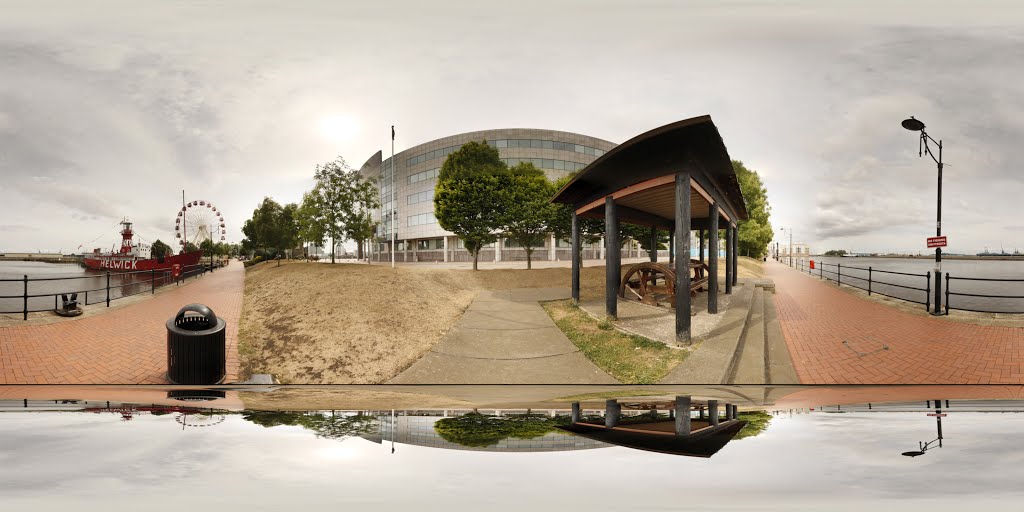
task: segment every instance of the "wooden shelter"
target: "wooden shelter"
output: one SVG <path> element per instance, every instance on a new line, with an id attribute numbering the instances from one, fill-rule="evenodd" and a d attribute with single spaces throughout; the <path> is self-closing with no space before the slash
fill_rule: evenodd
<path id="1" fill-rule="evenodd" d="M 738 181 L 722 139 L 710 117 L 706 115 L 669 124 L 636 136 L 611 150 L 582 170 L 556 194 L 552 201 L 571 205 L 573 209 L 572 238 L 572 298 L 579 301 L 581 237 L 578 217 L 605 219 L 606 267 L 606 314 L 613 319 L 617 317 L 617 299 L 623 289 L 619 233 L 619 222 L 651 227 L 652 240 L 658 228 L 670 232 L 671 293 L 676 316 L 676 341 L 681 344 L 690 344 L 691 302 L 691 273 L 697 273 L 690 259 L 690 231 L 709 232 L 709 247 L 706 278 L 708 312 L 717 313 L 719 246 L 719 231 L 724 229 L 726 240 L 726 272 L 725 293 L 729 294 L 736 283 L 737 250 L 736 223 L 748 217 Z M 657 260 L 655 250 L 651 261 Z M 699 240 L 703 249 L 703 234 Z"/>

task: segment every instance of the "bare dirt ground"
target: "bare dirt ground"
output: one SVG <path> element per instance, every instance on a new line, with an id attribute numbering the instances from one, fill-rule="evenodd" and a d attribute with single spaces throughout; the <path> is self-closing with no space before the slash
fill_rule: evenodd
<path id="1" fill-rule="evenodd" d="M 421 357 L 452 327 L 479 290 L 563 286 L 570 286 L 570 268 L 472 270 L 438 269 L 405 266 L 393 269 L 386 265 L 301 263 L 293 262 L 280 265 L 265 263 L 247 269 L 245 291 L 239 337 L 242 380 L 254 373 L 271 373 L 282 383 L 331 383 L 374 384 L 384 382 L 399 373 Z M 604 267 L 583 267 L 581 295 L 586 296 L 603 296 Z"/>

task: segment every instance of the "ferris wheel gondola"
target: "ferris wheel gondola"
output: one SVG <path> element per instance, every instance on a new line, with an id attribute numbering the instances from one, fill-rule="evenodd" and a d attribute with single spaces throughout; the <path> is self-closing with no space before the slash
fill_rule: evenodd
<path id="1" fill-rule="evenodd" d="M 178 213 L 175 223 L 175 237 L 180 239 L 178 244 L 184 246 L 188 243 L 199 247 L 205 241 L 214 242 L 218 240 L 226 241 L 226 225 L 222 214 L 212 203 L 205 200 L 187 202 Z"/>

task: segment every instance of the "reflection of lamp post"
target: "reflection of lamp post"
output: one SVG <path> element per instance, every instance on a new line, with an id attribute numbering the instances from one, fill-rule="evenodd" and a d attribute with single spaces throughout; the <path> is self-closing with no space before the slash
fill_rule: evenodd
<path id="1" fill-rule="evenodd" d="M 900 124 L 907 130 L 920 132 L 919 143 L 919 156 L 925 153 L 932 157 L 937 164 L 938 172 L 937 207 L 936 237 L 941 237 L 941 213 L 942 191 L 942 172 L 943 168 L 942 155 L 942 140 L 936 141 L 925 132 L 925 124 L 911 116 Z M 935 309 L 933 315 L 941 315 L 941 282 L 939 274 L 941 267 L 941 247 L 936 247 L 935 286 Z M 931 151 L 928 144 L 929 140 L 937 143 L 939 149 L 938 158 Z"/>
<path id="2" fill-rule="evenodd" d="M 941 419 L 944 415 L 941 410 L 941 401 L 937 400 L 935 402 L 936 409 L 934 414 L 929 414 L 929 416 L 935 416 L 937 429 L 937 438 L 931 441 L 925 442 L 923 443 L 919 441 L 919 450 L 903 452 L 901 455 L 911 457 L 916 457 L 924 454 L 934 443 L 938 443 L 938 447 L 941 448 L 943 439 Z"/>

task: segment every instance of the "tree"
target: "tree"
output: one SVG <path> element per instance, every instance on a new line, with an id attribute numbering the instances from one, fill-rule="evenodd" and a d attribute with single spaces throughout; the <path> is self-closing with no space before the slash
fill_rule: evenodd
<path id="1" fill-rule="evenodd" d="M 265 257 L 276 256 L 279 247 L 278 243 L 281 238 L 279 220 L 281 216 L 282 206 L 269 197 L 265 197 L 258 207 L 253 212 L 253 216 L 243 224 L 242 231 L 254 251 Z"/>
<path id="2" fill-rule="evenodd" d="M 519 415 L 503 417 L 487 416 L 474 412 L 455 417 L 439 419 L 434 425 L 435 432 L 446 441 L 469 447 L 483 447 L 495 445 L 505 438 L 533 439 L 555 430 L 557 425 L 569 424 L 569 418 L 562 416 L 553 418 L 541 415 Z"/>
<path id="3" fill-rule="evenodd" d="M 651 244 L 650 227 L 624 223 L 620 223 L 620 245 L 625 243 L 628 237 L 640 243 L 641 248 L 650 254 L 652 250 Z M 669 239 L 668 231 L 658 229 L 656 232 L 656 239 L 658 247 L 653 250 L 657 250 L 667 246 Z"/>
<path id="4" fill-rule="evenodd" d="M 571 240 L 571 221 L 573 209 L 570 204 L 555 203 L 553 216 L 549 224 L 549 228 L 554 234 L 557 240 Z M 600 219 L 578 217 L 581 236 L 581 244 L 588 244 L 597 243 L 605 233 L 604 220 Z M 576 173 L 557 179 L 552 185 L 555 193 L 562 188 L 574 177 Z M 582 260 L 582 250 L 580 254 Z"/>
<path id="5" fill-rule="evenodd" d="M 160 240 L 158 239 L 151 245 L 151 256 L 155 258 L 163 258 L 169 255 L 174 254 L 172 248 Z"/>
<path id="6" fill-rule="evenodd" d="M 527 257 L 527 269 L 532 269 L 532 255 L 536 247 L 542 245 L 556 214 L 556 207 L 549 201 L 555 192 L 553 184 L 531 163 L 523 162 L 510 169 L 510 173 L 498 176 L 504 184 L 501 195 L 494 203 L 502 214 L 500 222 L 505 237 L 510 238 L 525 249 Z"/>
<path id="7" fill-rule="evenodd" d="M 287 251 L 289 257 L 292 257 L 291 252 L 299 243 L 299 234 L 300 228 L 298 224 L 297 215 L 298 205 L 295 203 L 288 203 L 282 207 L 277 220 L 279 227 L 278 232 L 279 236 L 278 243 L 281 249 Z"/>
<path id="8" fill-rule="evenodd" d="M 307 209 L 301 215 L 304 222 L 308 223 L 303 230 L 306 234 L 332 239 L 331 262 L 336 262 L 333 248 L 337 246 L 338 239 L 352 238 L 359 243 L 359 257 L 362 257 L 362 242 L 372 236 L 374 225 L 369 211 L 380 207 L 379 195 L 373 184 L 361 176 L 358 171 L 351 168 L 340 155 L 334 161 L 321 165 L 317 165 L 314 175 L 316 184 L 308 199 L 304 197 L 303 206 Z"/>
<path id="9" fill-rule="evenodd" d="M 825 256 L 837 256 L 841 257 L 846 255 L 848 251 L 842 250 L 829 250 L 824 253 Z"/>
<path id="10" fill-rule="evenodd" d="M 484 246 L 497 240 L 496 232 L 501 228 L 505 216 L 497 202 L 502 196 L 502 186 L 508 183 L 508 169 L 497 150 L 484 142 L 471 141 L 447 157 L 440 170 L 434 197 L 435 216 L 441 227 L 456 234 L 462 241 L 473 258 L 473 269 L 478 270 L 478 253 Z"/>
<path id="11" fill-rule="evenodd" d="M 739 221 L 737 238 L 739 253 L 752 257 L 760 258 L 767 254 L 767 248 L 774 236 L 773 230 L 769 218 L 771 209 L 767 199 L 767 191 L 757 172 L 746 168 L 741 161 L 733 160 L 732 164 L 739 183 L 748 214 L 748 219 Z"/>

